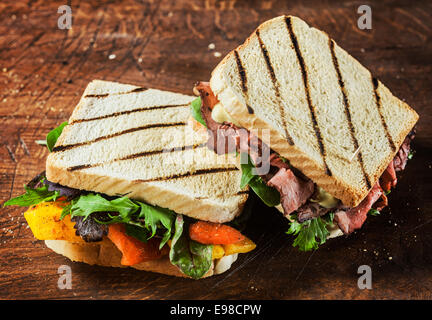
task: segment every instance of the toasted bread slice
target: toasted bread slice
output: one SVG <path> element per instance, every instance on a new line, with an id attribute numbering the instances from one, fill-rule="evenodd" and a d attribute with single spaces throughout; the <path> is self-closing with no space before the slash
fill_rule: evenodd
<path id="1" fill-rule="evenodd" d="M 47 247 L 57 253 L 62 255 L 75 262 L 81 262 L 92 265 L 97 265 L 109 267 L 125 267 L 121 262 L 121 253 L 109 239 L 102 240 L 104 241 L 92 243 L 77 243 L 61 240 L 44 240 Z M 168 255 L 159 259 L 140 263 L 130 267 L 140 270 L 153 272 L 180 277 L 189 277 L 181 272 L 179 268 L 172 264 L 169 260 Z M 233 254 L 214 261 L 209 271 L 202 278 L 226 272 L 237 259 L 238 254 Z"/>
<path id="2" fill-rule="evenodd" d="M 270 138 L 263 137 L 264 142 L 321 187 L 349 207 L 357 206 L 368 193 L 396 154 L 404 139 L 418 120 L 418 114 L 405 103 L 397 98 L 361 64 L 340 47 L 325 33 L 309 26 L 299 18 L 288 16 L 280 16 L 264 23 L 240 46 L 228 54 L 214 70 L 209 84 L 223 107 L 239 124 L 247 129 L 270 129 Z"/>
<path id="3" fill-rule="evenodd" d="M 239 214 L 247 198 L 247 189 L 240 190 L 241 173 L 227 156 L 218 156 L 206 147 L 207 134 L 193 131 L 187 124 L 189 115 L 189 104 L 195 97 L 175 93 L 104 81 L 93 81 L 88 86 L 47 160 L 46 171 L 47 180 L 74 188 L 103 193 L 111 196 L 122 195 L 173 210 L 197 219 L 220 223 L 229 221 Z"/>

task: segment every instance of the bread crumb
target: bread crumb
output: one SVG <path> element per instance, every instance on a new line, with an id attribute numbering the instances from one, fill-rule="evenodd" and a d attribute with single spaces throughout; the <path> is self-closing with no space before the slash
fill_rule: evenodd
<path id="1" fill-rule="evenodd" d="M 392 260 L 392 257 L 391 256 L 387 259 Z"/>
<path id="2" fill-rule="evenodd" d="M 116 57 L 116 55 L 114 54 L 110 54 L 108 58 L 111 60 L 115 59 Z"/>
<path id="3" fill-rule="evenodd" d="M 140 63 L 142 63 L 143 59 L 141 58 L 139 58 L 138 61 Z"/>
<path id="4" fill-rule="evenodd" d="M 210 50 L 214 50 L 215 48 L 215 44 L 214 43 L 210 43 L 208 46 L 209 51 Z"/>
<path id="5" fill-rule="evenodd" d="M 219 52 L 214 52 L 214 56 L 218 58 L 219 56 L 220 58 L 222 54 Z"/>

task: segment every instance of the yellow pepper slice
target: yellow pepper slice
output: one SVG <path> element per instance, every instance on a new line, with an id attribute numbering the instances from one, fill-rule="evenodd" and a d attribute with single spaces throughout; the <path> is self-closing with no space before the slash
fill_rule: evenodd
<path id="1" fill-rule="evenodd" d="M 69 215 L 62 220 L 60 218 L 63 207 L 67 205 L 69 202 L 56 201 L 52 202 L 44 202 L 31 207 L 23 214 L 35 238 L 42 240 L 66 240 L 71 242 L 82 243 L 85 241 L 75 234 L 76 230 L 74 228 L 75 222 L 72 222 Z"/>

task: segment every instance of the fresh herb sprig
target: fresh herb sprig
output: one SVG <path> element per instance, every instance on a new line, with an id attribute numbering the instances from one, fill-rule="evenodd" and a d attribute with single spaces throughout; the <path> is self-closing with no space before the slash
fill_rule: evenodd
<path id="1" fill-rule="evenodd" d="M 35 205 L 42 202 L 52 201 L 56 201 L 59 196 L 59 191 L 49 191 L 48 186 L 43 184 L 41 187 L 36 188 L 32 188 L 25 185 L 24 188 L 26 192 L 25 194 L 18 196 L 7 201 L 2 205 L 4 206 L 15 205 L 27 207 L 30 206 Z"/>
<path id="2" fill-rule="evenodd" d="M 287 234 L 291 234 L 297 236 L 294 241 L 293 245 L 295 248 L 297 245 L 300 251 L 308 251 L 313 249 L 317 249 L 319 245 L 321 245 L 325 243 L 329 234 L 330 234 L 329 229 L 333 225 L 334 213 L 330 213 L 323 217 L 318 217 L 299 223 L 295 215 L 291 215 L 294 219 L 291 223 Z"/>

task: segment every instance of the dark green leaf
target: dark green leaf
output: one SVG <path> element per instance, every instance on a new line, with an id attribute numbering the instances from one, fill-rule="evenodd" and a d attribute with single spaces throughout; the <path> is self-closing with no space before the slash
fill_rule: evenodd
<path id="1" fill-rule="evenodd" d="M 254 166 L 251 161 L 250 156 L 246 154 L 241 152 L 240 157 L 242 157 L 240 161 L 241 165 L 242 177 L 241 176 L 240 188 L 242 189 L 246 187 L 249 183 L 252 180 L 257 176 L 252 173 Z M 247 156 L 247 163 L 243 163 L 245 162 L 244 160 Z"/>
<path id="2" fill-rule="evenodd" d="M 267 185 L 260 177 L 256 176 L 255 178 L 250 181 L 249 185 L 252 189 L 265 204 L 270 207 L 276 206 L 276 205 L 280 204 L 280 194 L 275 188 L 267 186 Z"/>
<path id="3" fill-rule="evenodd" d="M 175 232 L 172 241 L 169 255 L 171 263 L 179 267 L 182 271 L 184 273 L 194 279 L 198 279 L 204 276 L 210 268 L 212 264 L 212 254 L 213 246 L 201 244 L 190 239 L 188 235 L 187 228 L 184 227 L 184 223 L 182 215 L 177 215 L 175 222 Z"/>
<path id="4" fill-rule="evenodd" d="M 56 128 L 49 132 L 46 138 L 47 146 L 50 152 L 52 152 L 52 150 L 54 147 L 54 146 L 62 132 L 64 127 L 69 123 L 66 121 L 61 124 Z"/>
<path id="5" fill-rule="evenodd" d="M 280 193 L 274 188 L 270 187 L 262 180 L 260 176 L 254 174 L 253 172 L 254 166 L 248 154 L 248 159 L 247 163 L 242 163 L 245 161 L 241 161 L 241 164 L 242 175 L 240 183 L 240 188 L 244 188 L 248 184 L 251 188 L 257 195 L 267 206 L 272 207 L 277 206 L 280 202 Z M 246 156 L 245 154 L 241 154 L 240 157 Z"/>
<path id="6" fill-rule="evenodd" d="M 9 200 L 4 203 L 4 206 L 12 205 L 25 206 L 25 207 L 35 205 L 42 202 L 55 201 L 59 196 L 59 191 L 48 191 L 48 185 L 42 185 L 41 187 L 33 189 L 29 187 L 24 186 L 26 193 L 15 198 Z"/>
<path id="7" fill-rule="evenodd" d="M 194 119 L 206 127 L 208 127 L 207 126 L 202 116 L 201 109 L 202 102 L 200 97 L 197 98 L 191 102 L 191 113 Z"/>
<path id="8" fill-rule="evenodd" d="M 253 165 L 249 155 L 247 155 L 248 159 L 247 163 L 241 163 L 241 168 L 242 172 L 241 183 L 240 187 L 243 189 L 248 184 L 251 188 L 266 205 L 270 207 L 278 205 L 280 202 L 280 193 L 274 188 L 269 186 L 257 175 L 253 174 L 254 165 Z"/>
<path id="9" fill-rule="evenodd" d="M 126 234 L 135 238 L 143 242 L 147 242 L 147 241 L 149 237 L 149 233 L 147 229 L 145 228 L 134 225 L 129 224 L 125 224 L 125 230 Z"/>

